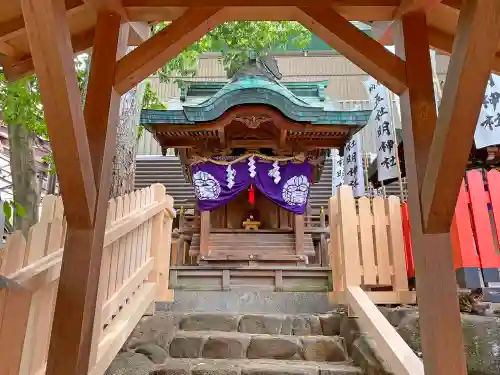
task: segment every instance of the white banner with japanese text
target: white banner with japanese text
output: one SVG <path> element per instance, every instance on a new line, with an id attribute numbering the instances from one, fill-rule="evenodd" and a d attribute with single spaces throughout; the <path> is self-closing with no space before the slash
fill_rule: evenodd
<path id="1" fill-rule="evenodd" d="M 344 184 L 352 187 L 354 196 L 357 197 L 365 195 L 365 185 L 363 169 L 363 154 L 360 133 L 357 133 L 346 143 L 344 151 Z"/>
<path id="2" fill-rule="evenodd" d="M 377 164 L 378 180 L 383 181 L 400 177 L 397 162 L 397 145 L 395 141 L 394 127 L 392 115 L 392 106 L 388 89 L 371 76 L 364 84 L 369 96 L 370 103 L 374 109 L 369 120 L 375 122 L 376 136 L 377 158 Z"/>
<path id="3" fill-rule="evenodd" d="M 488 82 L 485 93 L 483 103 L 480 114 L 474 137 L 475 145 L 478 149 L 500 144 L 500 77 L 496 75 L 492 74 Z"/>
<path id="4" fill-rule="evenodd" d="M 333 172 L 332 191 L 332 195 L 335 195 L 338 187 L 340 187 L 344 182 L 344 158 L 340 154 L 339 149 L 332 149 L 332 168 Z"/>

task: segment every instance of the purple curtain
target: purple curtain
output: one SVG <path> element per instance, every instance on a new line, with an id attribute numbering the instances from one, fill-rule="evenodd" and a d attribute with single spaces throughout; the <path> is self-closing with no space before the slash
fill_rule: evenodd
<path id="1" fill-rule="evenodd" d="M 251 182 L 269 199 L 280 206 L 296 214 L 304 214 L 309 196 L 310 181 L 312 173 L 312 166 L 307 162 L 297 164 L 290 162 L 282 164 L 267 161 L 254 157 L 226 166 L 209 162 L 192 165 L 191 169 L 193 185 L 199 209 L 203 211 L 210 211 L 226 204 L 248 188 Z"/>
<path id="2" fill-rule="evenodd" d="M 279 165 L 278 173 L 272 173 L 273 169 L 273 163 L 261 160 L 256 163 L 257 172 L 254 178 L 255 186 L 269 199 L 278 205 L 296 214 L 303 214 L 306 208 L 309 195 L 310 180 L 312 173 L 312 166 L 307 162 L 299 164 L 295 164 L 290 161 L 283 165 Z"/>

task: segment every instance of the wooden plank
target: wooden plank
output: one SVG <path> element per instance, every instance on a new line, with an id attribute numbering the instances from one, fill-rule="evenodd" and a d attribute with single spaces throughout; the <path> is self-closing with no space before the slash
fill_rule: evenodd
<path id="1" fill-rule="evenodd" d="M 297 20 L 332 47 L 374 78 L 381 82 L 392 91 L 399 94 L 403 92 L 406 88 L 406 75 L 404 62 L 375 40 L 364 33 L 340 15 L 331 7 L 305 7 L 300 9 Z"/>
<path id="2" fill-rule="evenodd" d="M 375 261 L 375 253 L 373 233 L 373 217 L 371 210 L 370 199 L 367 197 L 361 197 L 358 201 L 359 222 L 360 236 L 360 242 L 362 258 L 363 274 L 363 283 L 366 285 L 375 285 L 377 282 L 377 267 Z"/>
<path id="3" fill-rule="evenodd" d="M 408 290 L 408 282 L 405 255 L 405 249 L 403 235 L 403 230 L 400 201 L 398 197 L 390 196 L 385 200 L 388 223 L 389 254 L 393 270 L 392 285 L 394 291 Z"/>
<path id="4" fill-rule="evenodd" d="M 358 221 L 353 193 L 351 187 L 346 185 L 340 187 L 337 192 L 339 204 L 338 206 L 340 218 L 340 247 L 343 269 L 342 269 L 344 280 L 346 286 L 356 286 L 361 285 L 362 281 L 361 276 L 361 267 L 359 250 L 358 231 Z"/>
<path id="5" fill-rule="evenodd" d="M 2 354 L 2 359 L 0 362 L 0 373 L 11 375 L 19 374 L 21 361 L 27 328 L 31 301 L 31 292 L 12 281 L 0 275 L 0 351 Z"/>
<path id="6" fill-rule="evenodd" d="M 21 231 L 15 231 L 14 233 L 10 234 L 7 238 L 5 246 L 3 253 L 3 259 L 1 263 L 0 274 L 5 275 L 9 275 L 21 269 L 22 268 L 26 250 L 26 241 Z"/>
<path id="7" fill-rule="evenodd" d="M 158 301 L 174 301 L 174 291 L 170 287 L 170 266 L 171 248 L 173 219 L 175 218 L 174 211 L 169 209 L 164 223 L 163 234 L 164 232 L 163 242 L 158 257 L 159 258 L 158 262 L 160 266 L 159 271 L 159 282 L 157 296 Z M 170 195 L 166 195 L 166 201 L 169 208 L 173 209 L 174 200 Z"/>
<path id="8" fill-rule="evenodd" d="M 136 267 L 137 269 L 136 259 L 137 251 L 139 244 L 141 227 L 143 223 L 137 223 L 136 229 L 132 233 L 132 238 L 130 251 L 129 255 L 130 259 L 130 263 L 129 268 L 127 273 L 126 271 L 126 279 L 135 272 Z M 134 196 L 131 202 L 133 204 L 132 211 L 139 211 L 141 202 L 140 191 L 135 191 Z"/>
<path id="9" fill-rule="evenodd" d="M 485 186 L 483 180 L 482 172 L 477 170 L 468 171 L 466 176 L 467 180 L 471 214 L 472 214 L 474 233 L 475 231 L 476 250 L 479 255 L 484 281 L 487 287 L 489 282 L 500 282 L 500 276 L 498 270 L 500 267 L 500 255 L 497 253 L 494 242 L 489 210 L 488 207 L 489 195 L 485 190 Z"/>
<path id="10" fill-rule="evenodd" d="M 112 296 L 117 287 L 117 282 L 119 274 L 123 275 L 123 262 L 120 264 L 120 241 L 115 241 L 112 245 L 111 251 L 110 264 L 110 277 L 108 285 L 108 289 L 106 294 L 107 298 Z M 116 210 L 113 215 L 114 219 L 119 219 L 122 217 L 123 209 L 123 198 L 120 196 L 115 199 L 115 204 Z M 121 270 L 118 269 L 121 264 Z"/>
<path id="11" fill-rule="evenodd" d="M 363 332 L 367 333 L 369 337 L 375 341 L 377 349 L 377 353 L 382 359 L 390 372 L 400 375 L 424 375 L 424 367 L 420 359 L 402 338 L 396 330 L 383 315 L 380 311 L 372 302 L 366 293 L 362 291 L 360 287 L 348 287 L 347 292 L 347 299 L 350 306 L 358 318 L 357 321 Z"/>
<path id="12" fill-rule="evenodd" d="M 145 283 L 141 288 L 134 296 L 132 300 L 122 309 L 119 315 L 105 331 L 105 335 L 99 346 L 98 353 L 98 361 L 88 374 L 91 375 L 99 375 L 104 374 L 114 358 L 144 313 L 154 300 L 155 290 L 156 285 L 149 283 Z"/>
<path id="13" fill-rule="evenodd" d="M 408 181 L 409 210 L 413 244 L 420 320 L 421 341 L 426 375 L 467 375 L 467 370 L 463 348 L 462 330 L 456 288 L 456 282 L 449 233 L 434 235 L 425 235 L 422 228 L 419 187 L 421 182 L 418 172 L 419 166 L 427 164 L 429 127 L 434 130 L 436 106 L 434 100 L 433 79 L 430 59 L 426 15 L 418 12 L 404 15 L 402 21 L 397 23 L 395 30 L 396 53 L 406 60 L 408 91 L 400 97 L 405 161 L 405 165 Z M 447 315 L 441 314 L 439 308 L 447 305 Z"/>
<path id="14" fill-rule="evenodd" d="M 216 16 L 220 8 L 212 8 L 208 7 L 199 9 L 189 9 L 180 17 L 167 26 L 166 28 L 149 39 L 120 60 L 117 66 L 115 77 L 115 88 L 121 94 L 126 92 L 160 68 L 184 49 L 202 37 L 209 31 L 224 20 Z"/>
<path id="15" fill-rule="evenodd" d="M 421 194 L 424 229 L 427 233 L 441 233 L 449 231 L 464 171 L 466 167 L 478 118 L 484 98 L 485 90 L 500 37 L 500 2 L 493 0 L 476 1 L 466 0 L 462 6 L 446 80 L 440 105 L 438 122 L 434 132 L 428 158 L 434 162 L 427 164 Z"/>
<path id="16" fill-rule="evenodd" d="M 40 308 L 36 329 L 34 346 L 35 350 L 33 355 L 31 372 L 35 373 L 41 369 L 45 370 L 52 325 L 58 286 L 58 280 L 51 282 L 50 277 L 47 283 L 39 293 L 41 294 L 40 298 L 43 304 Z M 46 256 L 60 249 L 64 240 L 62 237 L 63 231 L 63 224 L 61 219 L 57 218 L 58 199 L 54 199 L 53 211 L 51 216 L 54 218 L 50 226 L 50 231 L 47 242 Z"/>
<path id="17" fill-rule="evenodd" d="M 118 270 L 115 289 L 116 290 L 122 286 L 124 279 L 124 275 L 126 264 L 126 257 L 127 253 L 128 241 L 130 234 L 128 234 L 118 239 L 119 246 L 118 255 Z M 130 207 L 129 199 L 130 199 L 128 194 L 123 197 L 123 200 L 121 218 L 125 217 L 129 213 Z"/>
<path id="18" fill-rule="evenodd" d="M 111 248 L 108 246 L 103 249 L 99 275 L 98 290 L 93 325 L 91 347 L 89 359 L 89 367 L 92 368 L 96 363 L 98 344 L 100 341 L 105 322 L 103 321 L 102 308 L 107 299 L 107 292 L 109 288 L 110 279 L 111 253 Z M 115 218 L 116 210 L 116 203 L 114 199 L 111 199 L 108 203 L 108 207 L 106 219 L 106 228 L 109 228 Z"/>
<path id="19" fill-rule="evenodd" d="M 63 196 L 72 196 L 65 203 L 65 210 L 68 222 L 89 227 L 93 221 L 96 198 L 96 188 L 94 182 L 92 165 L 88 140 L 86 135 L 83 114 L 79 105 L 80 101 L 80 91 L 78 87 L 68 26 L 66 19 L 66 11 L 63 1 L 39 0 L 22 0 L 21 5 L 34 65 L 36 69 L 40 91 L 54 158 L 58 166 L 58 175 L 61 192 Z"/>
<path id="20" fill-rule="evenodd" d="M 343 276 L 343 261 L 341 249 L 341 236 L 339 224 L 340 220 L 338 201 L 338 195 L 329 198 L 329 215 L 330 237 L 328 244 L 329 261 L 332 271 L 332 289 L 334 292 L 344 290 L 345 288 Z"/>
<path id="21" fill-rule="evenodd" d="M 372 201 L 373 209 L 374 231 L 374 239 L 377 257 L 377 264 L 378 284 L 383 285 L 391 285 L 391 271 L 389 253 L 389 246 L 387 232 L 387 221 L 384 198 L 380 197 L 375 197 Z"/>
<path id="22" fill-rule="evenodd" d="M 48 302 L 43 299 L 47 296 L 44 291 L 47 285 L 43 285 L 41 289 L 33 291 L 33 295 L 31 301 L 29 317 L 26 327 L 25 345 L 23 349 L 23 354 L 20 369 L 20 373 L 30 373 L 38 369 L 39 364 L 33 362 L 36 350 L 36 344 L 40 342 L 43 338 L 37 337 L 37 326 L 41 325 L 45 326 L 49 324 L 47 315 L 43 313 L 43 306 Z M 45 251 L 45 245 L 49 235 L 49 221 L 43 220 L 30 227 L 26 249 L 24 265 L 27 266 L 32 264 L 44 257 Z M 38 320 L 42 317 L 47 318 L 47 321 Z"/>
<path id="23" fill-rule="evenodd" d="M 161 211 L 160 213 L 153 217 L 152 232 L 152 238 L 149 250 L 149 257 L 153 258 L 155 263 L 154 270 L 149 274 L 148 281 L 156 283 L 158 287 L 157 291 L 162 289 L 159 283 L 160 275 L 160 271 L 161 265 L 158 258 L 165 235 L 163 231 L 164 227 L 164 211 Z M 166 190 L 163 184 L 154 184 L 153 187 L 153 199 L 156 201 L 160 201 L 165 198 Z"/>

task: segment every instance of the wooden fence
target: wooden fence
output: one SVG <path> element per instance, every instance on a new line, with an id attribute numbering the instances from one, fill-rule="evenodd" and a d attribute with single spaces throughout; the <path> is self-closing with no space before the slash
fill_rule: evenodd
<path id="1" fill-rule="evenodd" d="M 342 185 L 337 191 L 336 195 L 330 198 L 329 205 L 330 238 L 329 247 L 329 253 L 332 270 L 333 291 L 332 300 L 338 303 L 345 303 L 347 288 L 358 286 L 365 290 L 373 302 L 382 304 L 397 303 L 415 303 L 415 293 L 408 290 L 408 284 L 405 255 L 405 251 L 400 202 L 399 198 L 392 196 L 387 198 L 377 197 L 371 198 L 365 197 L 354 199 L 351 187 Z"/>
<path id="2" fill-rule="evenodd" d="M 172 300 L 173 295 L 169 287 L 169 269 L 172 220 L 175 216 L 172 197 L 166 195 L 164 185 L 156 184 L 150 187 L 109 201 L 104 245 L 89 369 L 91 375 L 102 375 L 105 371 L 141 317 L 155 300 Z M 0 291 L 0 352 L 2 356 L 0 363 L 0 374 L 44 375 L 62 259 L 64 254 L 65 224 L 61 199 L 53 196 L 45 196 L 43 203 L 41 220 L 30 229 L 27 241 L 19 231 L 8 237 L 0 269 L 4 286 Z"/>

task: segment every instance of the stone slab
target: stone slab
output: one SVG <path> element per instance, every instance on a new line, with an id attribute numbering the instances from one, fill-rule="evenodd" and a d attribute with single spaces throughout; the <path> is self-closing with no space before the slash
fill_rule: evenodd
<path id="1" fill-rule="evenodd" d="M 325 313 L 332 310 L 338 306 L 329 304 L 327 293 L 317 292 L 241 292 L 234 291 L 226 292 L 204 291 L 186 291 L 176 290 L 175 299 L 173 302 L 157 302 L 156 307 L 158 311 L 164 311 L 186 313 L 192 312 L 203 313 L 225 312 L 226 313 L 263 313 L 274 314 L 278 313 L 287 314 L 306 314 Z"/>
<path id="2" fill-rule="evenodd" d="M 302 360 L 317 361 L 336 361 L 341 362 L 347 360 L 347 355 L 343 338 L 336 336 L 300 336 L 282 335 L 254 334 L 235 332 L 209 331 L 177 331 L 171 344 L 170 355 L 177 358 L 195 358 L 199 356 L 205 358 L 237 358 L 270 359 Z"/>
<path id="3" fill-rule="evenodd" d="M 173 358 L 168 360 L 162 365 L 157 367 L 155 371 L 149 375 L 254 375 L 364 375 L 361 370 L 346 362 L 337 363 L 319 362 L 255 359 L 207 359 L 203 358 L 197 359 Z"/>

